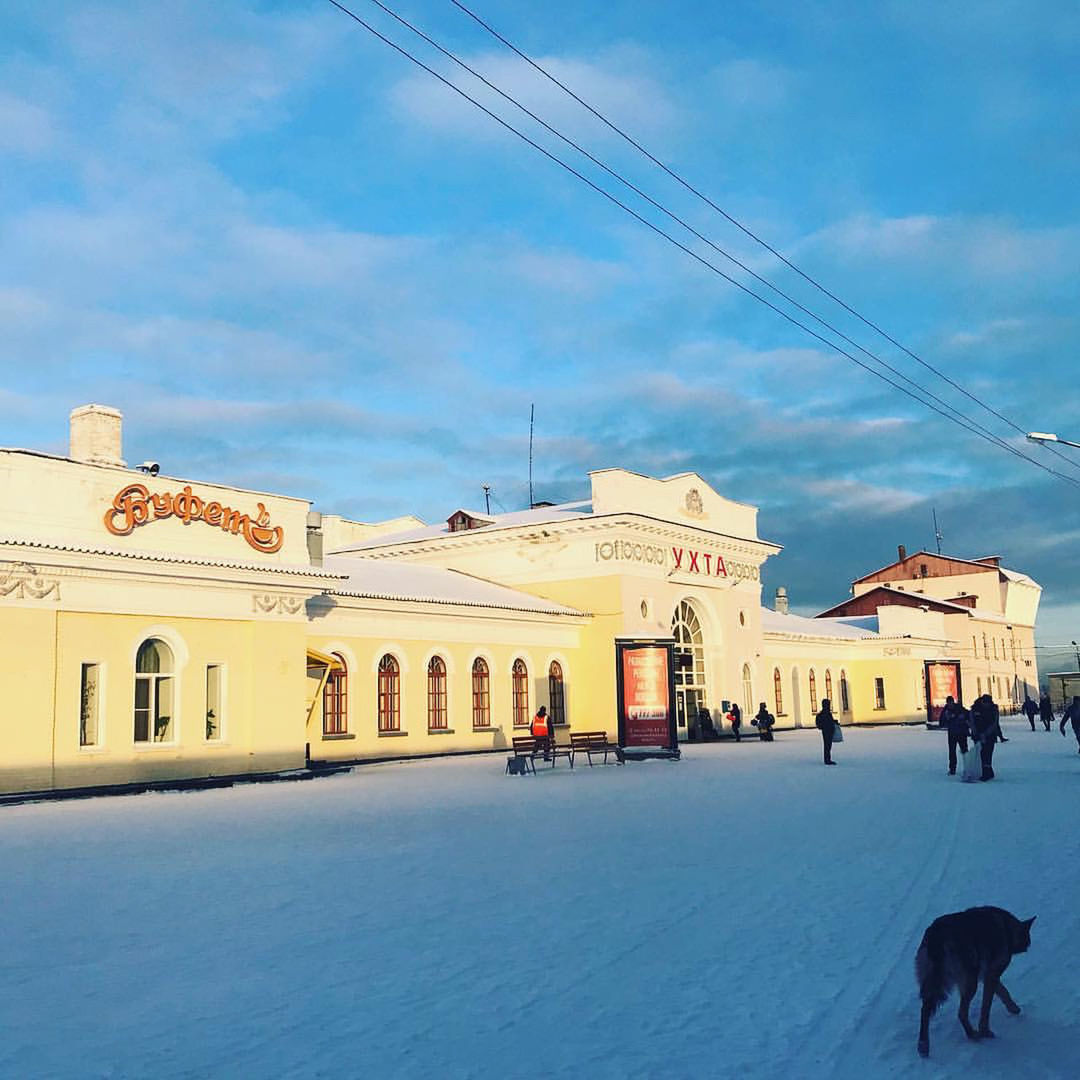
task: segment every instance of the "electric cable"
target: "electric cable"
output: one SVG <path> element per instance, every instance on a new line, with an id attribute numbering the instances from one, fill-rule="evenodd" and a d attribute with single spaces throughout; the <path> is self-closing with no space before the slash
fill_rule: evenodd
<path id="1" fill-rule="evenodd" d="M 441 44 L 380 0 L 369 0 L 373 4 L 548 131 L 683 228 L 696 238 L 800 311 L 828 329 L 842 340 L 942 406 L 981 429 L 997 443 L 1005 445 L 1004 440 L 991 430 L 969 416 L 866 348 L 731 254 L 575 141 L 561 132 Z"/>
<path id="2" fill-rule="evenodd" d="M 773 255 L 803 279 L 879 335 L 1018 433 L 1026 436 L 1027 432 L 1013 421 L 907 347 L 875 322 L 863 315 L 785 256 L 778 250 L 655 156 L 640 143 L 515 45 L 483 19 L 459 0 L 449 0 L 452 4 L 579 104 L 684 188 L 719 214 L 748 237 Z M 1051 444 L 1044 444 L 1048 450 L 1074 467 L 1080 467 L 1080 463 Z"/>
<path id="3" fill-rule="evenodd" d="M 995 436 L 987 434 L 959 416 L 948 413 L 870 366 L 731 276 L 652 222 L 491 110 L 403 47 L 386 36 L 338 0 L 327 1 L 381 41 L 479 109 L 500 125 L 652 231 L 731 284 L 826 346 L 937 414 L 1054 476 L 1080 487 L 1080 481 L 1064 474 L 1030 457 Z"/>

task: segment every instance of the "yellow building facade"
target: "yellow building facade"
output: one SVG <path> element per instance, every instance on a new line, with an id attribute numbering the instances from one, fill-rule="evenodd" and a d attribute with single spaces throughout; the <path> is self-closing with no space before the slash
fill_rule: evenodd
<path id="1" fill-rule="evenodd" d="M 674 707 L 681 740 L 701 736 L 703 709 L 720 725 L 729 701 L 740 703 L 746 723 L 763 700 L 783 727 L 808 726 L 825 696 L 846 723 L 911 722 L 925 716 L 924 661 L 962 656 L 974 617 L 968 612 L 885 605 L 872 616 L 809 619 L 762 607 L 761 569 L 780 547 L 757 534 L 757 508 L 726 499 L 693 473 L 658 480 L 614 468 L 591 473 L 589 500 L 493 516 L 459 508 L 435 526 L 410 517 L 373 525 L 314 513 L 306 500 L 163 476 L 152 462 L 133 470 L 123 462 L 120 413 L 98 405 L 73 411 L 68 456 L 0 449 L 0 686 L 0 794 L 270 775 L 356 761 L 501 749 L 524 732 L 540 704 L 553 716 L 558 738 L 573 730 L 617 730 L 615 644 L 619 639 L 674 640 L 678 656 Z M 1022 583 L 1033 627 L 1038 586 Z"/>

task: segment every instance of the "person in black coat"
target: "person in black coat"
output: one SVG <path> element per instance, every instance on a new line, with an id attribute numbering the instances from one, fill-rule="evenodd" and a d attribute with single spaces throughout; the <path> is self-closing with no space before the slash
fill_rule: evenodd
<path id="1" fill-rule="evenodd" d="M 966 754 L 968 749 L 968 737 L 970 733 L 968 711 L 949 695 L 940 715 L 940 723 L 947 729 L 948 747 L 948 773 L 955 776 L 957 765 L 957 747 L 961 754 Z"/>
<path id="2" fill-rule="evenodd" d="M 1039 707 L 1039 714 L 1047 732 L 1049 732 L 1054 721 L 1054 713 L 1052 703 L 1048 694 L 1044 693 L 1040 696 Z"/>
<path id="3" fill-rule="evenodd" d="M 1035 718 L 1039 711 L 1038 705 L 1027 695 L 1020 709 L 1028 719 L 1032 731 L 1035 731 Z"/>
<path id="4" fill-rule="evenodd" d="M 1074 696 L 1071 703 L 1066 708 L 1063 714 L 1060 724 L 1061 735 L 1065 736 L 1065 726 L 1067 721 L 1071 723 L 1073 731 L 1078 743 L 1078 753 L 1080 753 L 1080 696 Z"/>
<path id="5" fill-rule="evenodd" d="M 772 729 L 775 723 L 775 717 L 767 709 L 766 703 L 762 702 L 757 713 L 750 723 L 757 728 L 760 741 L 774 741 Z"/>
<path id="6" fill-rule="evenodd" d="M 731 724 L 736 742 L 741 741 L 741 724 L 742 716 L 740 707 L 736 702 L 732 702 L 729 712 L 731 719 Z"/>
<path id="7" fill-rule="evenodd" d="M 823 741 L 824 765 L 836 765 L 831 756 L 831 751 L 837 723 L 832 713 L 830 699 L 822 699 L 821 708 L 816 717 L 816 726 L 821 730 Z"/>
<path id="8" fill-rule="evenodd" d="M 994 779 L 995 775 L 992 765 L 993 754 L 997 741 L 1008 741 L 1001 731 L 999 710 L 989 694 L 983 694 L 973 705 L 971 711 L 971 726 L 973 737 L 979 744 L 982 767 L 981 779 L 985 781 Z"/>

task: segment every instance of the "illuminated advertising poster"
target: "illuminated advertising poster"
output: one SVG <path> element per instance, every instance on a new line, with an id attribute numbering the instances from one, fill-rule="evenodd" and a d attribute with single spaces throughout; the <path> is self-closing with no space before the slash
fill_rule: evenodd
<path id="1" fill-rule="evenodd" d="M 956 661 L 927 661 L 925 665 L 927 698 L 928 722 L 932 724 L 939 724 L 942 710 L 946 702 L 947 697 L 951 696 L 957 702 L 961 702 L 960 663 Z"/>
<path id="2" fill-rule="evenodd" d="M 661 747 L 675 750 L 677 743 L 674 729 L 672 645 L 666 642 L 617 642 L 619 698 L 619 743 L 625 747 Z"/>

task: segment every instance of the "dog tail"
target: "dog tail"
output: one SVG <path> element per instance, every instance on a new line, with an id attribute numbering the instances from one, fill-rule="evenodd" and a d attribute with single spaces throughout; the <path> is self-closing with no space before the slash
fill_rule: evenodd
<path id="1" fill-rule="evenodd" d="M 922 1001 L 931 1008 L 931 1016 L 947 998 L 948 990 L 945 969 L 944 945 L 939 935 L 932 933 L 933 926 L 926 931 L 916 955 L 915 964 L 916 977 Z"/>

